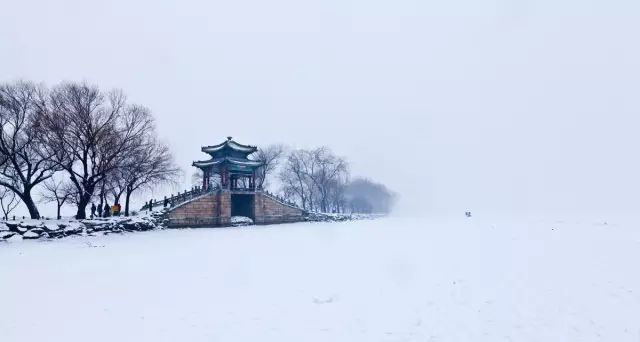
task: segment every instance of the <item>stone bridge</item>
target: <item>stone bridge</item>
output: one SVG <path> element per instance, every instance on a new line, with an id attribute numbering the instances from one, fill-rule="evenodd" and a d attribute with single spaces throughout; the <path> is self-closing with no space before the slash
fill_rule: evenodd
<path id="1" fill-rule="evenodd" d="M 167 216 L 167 226 L 172 228 L 185 227 L 218 227 L 231 225 L 231 216 L 243 216 L 251 218 L 255 224 L 273 224 L 305 221 L 308 214 L 305 210 L 280 200 L 274 196 L 262 191 L 238 191 L 222 189 L 200 193 L 181 203 L 176 204 L 169 209 Z"/>
<path id="2" fill-rule="evenodd" d="M 202 171 L 202 186 L 164 200 L 163 206 L 171 205 L 168 215 L 168 227 L 205 227 L 227 226 L 231 224 L 231 218 L 235 216 L 242 216 L 251 218 L 255 224 L 269 224 L 304 221 L 307 216 L 306 212 L 294 205 L 285 202 L 261 190 L 260 186 L 256 184 L 256 171 L 264 166 L 263 162 L 248 157 L 258 151 L 257 146 L 245 145 L 236 142 L 229 136 L 224 142 L 214 145 L 201 147 L 201 151 L 209 156 L 207 160 L 194 161 L 192 165 Z"/>

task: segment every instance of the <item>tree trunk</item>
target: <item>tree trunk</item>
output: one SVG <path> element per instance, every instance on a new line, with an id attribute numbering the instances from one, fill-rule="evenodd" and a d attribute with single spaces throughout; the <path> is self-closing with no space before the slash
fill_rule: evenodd
<path id="1" fill-rule="evenodd" d="M 29 212 L 31 219 L 39 219 L 40 215 L 36 205 L 31 195 L 30 190 L 31 189 L 27 189 L 19 196 L 27 208 Z"/>
<path id="2" fill-rule="evenodd" d="M 114 198 L 114 204 L 118 204 L 120 203 L 120 199 L 122 195 L 126 190 L 127 189 L 122 189 L 122 190 L 118 192 L 116 191 L 113 192 Z"/>
<path id="3" fill-rule="evenodd" d="M 81 195 L 79 201 L 77 205 L 77 210 L 76 219 L 86 219 L 86 207 L 87 207 L 91 197 L 86 195 Z"/>
<path id="4" fill-rule="evenodd" d="M 132 191 L 131 192 L 128 188 L 125 195 L 125 216 L 129 216 L 129 210 L 130 198 Z"/>
<path id="5" fill-rule="evenodd" d="M 83 182 L 85 185 L 82 190 L 83 190 L 79 197 L 79 201 L 77 204 L 77 210 L 76 219 L 86 219 L 86 208 L 91 201 L 95 188 L 96 184 L 88 182 L 86 183 Z"/>
<path id="6" fill-rule="evenodd" d="M 63 205 L 59 204 L 57 206 L 57 219 L 60 220 L 61 218 L 61 206 Z"/>
<path id="7" fill-rule="evenodd" d="M 100 207 L 101 209 L 104 205 L 105 198 L 104 189 L 102 189 L 99 196 L 100 198 Z"/>

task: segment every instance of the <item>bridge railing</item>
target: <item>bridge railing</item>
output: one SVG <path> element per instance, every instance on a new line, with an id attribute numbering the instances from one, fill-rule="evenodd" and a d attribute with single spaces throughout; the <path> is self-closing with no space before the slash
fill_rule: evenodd
<path id="1" fill-rule="evenodd" d="M 296 203 L 292 201 L 287 200 L 284 198 L 280 196 L 273 194 L 266 190 L 262 191 L 266 196 L 279 203 L 285 205 L 302 210 L 305 210 L 302 208 Z"/>
<path id="2" fill-rule="evenodd" d="M 181 204 L 208 192 L 213 192 L 219 190 L 218 186 L 207 190 L 203 190 L 202 187 L 195 187 L 190 190 L 185 190 L 174 195 L 172 194 L 167 198 L 151 200 L 151 209 L 156 208 L 163 208 L 172 207 Z M 262 190 L 263 194 L 275 201 L 281 204 L 302 210 L 304 210 L 295 202 L 287 200 L 280 196 L 273 194 L 266 190 Z M 149 210 L 149 202 L 147 202 L 141 207 L 141 211 Z M 250 191 L 254 191 L 249 189 L 234 189 L 234 191 L 239 191 L 243 190 Z"/>
<path id="3" fill-rule="evenodd" d="M 141 207 L 141 211 L 148 210 L 150 209 L 150 202 L 151 204 L 151 209 L 159 207 L 162 208 L 173 207 L 177 205 L 181 204 L 208 192 L 212 192 L 218 190 L 218 188 L 213 188 L 205 190 L 201 187 L 194 187 L 190 190 L 185 190 L 174 195 L 172 194 L 168 197 L 166 196 L 162 199 L 153 199 L 146 203 Z"/>

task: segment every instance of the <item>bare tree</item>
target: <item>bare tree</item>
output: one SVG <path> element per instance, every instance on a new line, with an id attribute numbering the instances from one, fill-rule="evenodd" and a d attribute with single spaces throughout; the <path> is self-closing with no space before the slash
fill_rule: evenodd
<path id="1" fill-rule="evenodd" d="M 31 218 L 39 218 L 40 214 L 32 195 L 32 190 L 39 184 L 52 176 L 56 169 L 56 164 L 52 162 L 50 154 L 44 152 L 39 139 L 43 134 L 43 128 L 36 118 L 41 105 L 41 99 L 46 93 L 46 89 L 29 82 L 19 81 L 14 83 L 0 85 L 0 126 L 2 130 L 0 134 L 0 185 L 5 187 L 14 192 L 24 203 L 28 210 Z"/>
<path id="2" fill-rule="evenodd" d="M 15 192 L 6 187 L 0 187 L 0 206 L 2 210 L 4 219 L 7 219 L 12 211 L 18 206 L 20 202 L 20 198 L 16 194 Z"/>
<path id="3" fill-rule="evenodd" d="M 124 163 L 120 168 L 113 170 L 105 179 L 103 187 L 104 187 L 105 194 L 110 193 L 113 197 L 113 204 L 120 204 L 120 199 L 125 192 L 126 191 L 127 183 L 128 168 L 132 162 L 126 159 Z"/>
<path id="4" fill-rule="evenodd" d="M 125 184 L 125 216 L 129 216 L 130 201 L 131 195 L 137 190 L 150 187 L 161 184 L 175 184 L 182 175 L 182 171 L 174 162 L 173 157 L 167 145 L 158 142 L 155 136 L 155 131 L 150 130 L 146 136 L 138 142 L 137 147 L 128 158 L 128 162 L 124 164 L 122 176 Z"/>
<path id="5" fill-rule="evenodd" d="M 259 189 L 261 189 L 268 184 L 268 178 L 276 171 L 281 160 L 285 153 L 286 149 L 284 145 L 278 144 L 273 144 L 259 150 L 250 157 L 253 159 L 262 162 L 262 166 L 257 170 L 256 179 L 256 184 Z"/>
<path id="6" fill-rule="evenodd" d="M 78 199 L 76 218 L 86 218 L 86 208 L 93 196 L 96 189 L 109 175 L 122 166 L 124 161 L 133 151 L 140 140 L 148 131 L 153 129 L 153 122 L 149 110 L 141 106 L 128 104 L 125 95 L 120 91 L 103 92 L 97 87 L 82 83 L 63 83 L 53 89 L 47 104 L 40 113 L 39 120 L 45 128 L 43 137 L 47 153 L 53 155 L 53 159 L 58 166 L 68 173 L 71 183 L 76 187 Z"/>
<path id="7" fill-rule="evenodd" d="M 104 179 L 96 185 L 96 189 L 97 193 L 96 194 L 98 204 L 97 208 L 98 210 L 98 216 L 101 216 L 101 213 L 103 209 L 104 205 L 107 200 L 107 195 L 110 191 L 111 193 L 110 187 L 110 183 L 105 180 L 107 179 Z M 76 206 L 79 201 L 74 199 L 74 204 L 75 202 Z M 73 198 L 77 198 L 77 195 L 76 197 Z"/>
<path id="8" fill-rule="evenodd" d="M 44 186 L 44 190 L 41 194 L 41 200 L 44 202 L 55 202 L 57 207 L 57 219 L 61 219 L 61 208 L 65 203 L 72 202 L 76 195 L 75 188 L 70 184 L 62 180 L 51 178 L 43 183 Z"/>
<path id="9" fill-rule="evenodd" d="M 293 198 L 300 203 L 305 210 L 313 210 L 313 203 L 312 199 L 314 194 L 312 182 L 308 176 L 308 168 L 311 163 L 311 156 L 307 150 L 293 150 L 288 156 L 279 175 L 282 186 L 282 192 L 286 194 L 288 197 Z"/>
<path id="10" fill-rule="evenodd" d="M 320 147 L 309 152 L 311 156 L 307 161 L 307 165 L 306 169 L 307 175 L 317 190 L 320 210 L 327 213 L 329 205 L 328 201 L 330 193 L 335 184 L 348 177 L 348 170 L 347 163 L 344 159 L 333 154 L 329 148 L 325 147 Z"/>
<path id="11" fill-rule="evenodd" d="M 335 155 L 325 146 L 311 150 L 295 150 L 289 154 L 280 173 L 280 180 L 282 184 L 281 191 L 286 198 L 300 202 L 304 209 L 311 210 L 319 210 L 325 212 L 342 210 L 345 205 L 345 184 L 348 180 L 349 176 L 348 164 L 344 159 Z"/>
<path id="12" fill-rule="evenodd" d="M 330 182 L 328 188 L 329 188 L 327 201 L 329 206 L 328 211 L 340 213 L 345 211 L 346 205 L 346 179 L 337 179 Z"/>
<path id="13" fill-rule="evenodd" d="M 195 169 L 197 170 L 193 172 L 191 176 L 191 185 L 194 186 L 202 186 L 203 182 L 204 173 L 203 172 L 201 169 Z"/>

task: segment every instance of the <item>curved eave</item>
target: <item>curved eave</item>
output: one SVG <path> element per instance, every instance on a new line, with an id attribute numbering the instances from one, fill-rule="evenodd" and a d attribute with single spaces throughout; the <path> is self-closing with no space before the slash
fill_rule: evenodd
<path id="1" fill-rule="evenodd" d="M 255 167 L 259 167 L 263 165 L 263 163 L 259 161 L 240 161 L 227 158 L 226 160 L 231 164 L 238 165 L 248 166 Z"/>
<path id="2" fill-rule="evenodd" d="M 217 145 L 209 146 L 205 146 L 201 148 L 201 151 L 209 154 L 217 152 L 222 150 L 225 148 L 229 148 L 236 151 L 249 154 L 257 151 L 257 147 L 253 146 L 239 144 L 234 141 L 225 141 L 225 142 Z"/>
<path id="3" fill-rule="evenodd" d="M 194 161 L 192 164 L 192 166 L 197 167 L 199 168 L 212 166 L 221 164 L 222 162 L 222 160 L 215 161 L 211 160 L 209 161 Z"/>
<path id="4" fill-rule="evenodd" d="M 259 167 L 263 165 L 263 163 L 259 161 L 245 160 L 239 160 L 228 158 L 223 159 L 203 161 L 194 161 L 191 165 L 195 167 L 202 168 L 219 165 L 225 162 L 230 164 L 237 165 L 253 167 Z"/>

